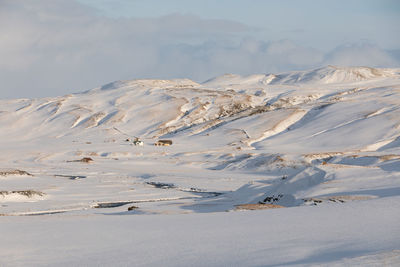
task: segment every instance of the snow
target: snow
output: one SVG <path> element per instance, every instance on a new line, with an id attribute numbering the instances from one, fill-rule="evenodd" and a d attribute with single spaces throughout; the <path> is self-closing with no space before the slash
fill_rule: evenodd
<path id="1" fill-rule="evenodd" d="M 4 245 L 0 251 L 0 264 L 13 266 L 32 265 L 39 266 L 46 265 L 69 266 L 97 265 L 174 266 L 244 266 L 271 266 L 282 265 L 289 266 L 320 265 L 328 262 L 353 264 L 365 266 L 381 257 L 377 265 L 384 262 L 389 266 L 394 266 L 398 261 L 400 240 L 393 235 L 400 231 L 399 196 L 388 200 L 381 199 L 341 205 L 314 207 L 303 207 L 257 211 L 248 211 L 176 215 L 113 215 L 105 216 L 100 213 L 92 216 L 71 216 L 53 215 L 46 217 L 3 217 L 1 232 Z"/>
<path id="2" fill-rule="evenodd" d="M 186 79 L 117 81 L 85 92 L 52 98 L 0 100 L 0 235 L 4 241 L 0 244 L 0 266 L 40 265 L 136 265 L 211 266 L 232 265 L 269 266 L 350 265 L 368 266 L 400 264 L 400 229 L 399 225 L 400 183 L 400 70 L 329 66 L 320 69 L 278 74 L 263 74 L 247 76 L 225 75 L 200 84 Z M 278 209 L 244 210 L 236 209 L 238 205 L 259 203 L 262 208 L 282 206 Z M 173 144 L 167 147 L 153 146 L 158 139 L 171 139 Z M 134 146 L 131 141 L 136 137 L 143 141 L 144 146 Z"/>

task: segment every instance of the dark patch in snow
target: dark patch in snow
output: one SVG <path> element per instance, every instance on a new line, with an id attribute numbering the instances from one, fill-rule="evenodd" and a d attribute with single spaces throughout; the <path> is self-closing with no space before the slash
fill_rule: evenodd
<path id="1" fill-rule="evenodd" d="M 33 175 L 25 171 L 16 169 L 14 170 L 0 171 L 0 176 L 16 175 L 20 175 L 23 176 L 21 175 L 33 176 Z"/>
<path id="2" fill-rule="evenodd" d="M 152 182 L 146 182 L 146 184 L 153 186 L 157 188 L 164 189 L 169 189 L 176 188 L 176 186 L 174 184 L 170 183 L 153 182 Z"/>
<path id="3" fill-rule="evenodd" d="M 93 207 L 96 208 L 113 208 L 123 206 L 134 202 L 130 201 L 127 201 L 125 202 L 108 202 L 98 203 Z"/>
<path id="4" fill-rule="evenodd" d="M 53 176 L 58 177 L 63 177 L 68 178 L 72 180 L 82 179 L 87 178 L 87 176 L 77 175 L 57 175 L 57 174 Z"/>

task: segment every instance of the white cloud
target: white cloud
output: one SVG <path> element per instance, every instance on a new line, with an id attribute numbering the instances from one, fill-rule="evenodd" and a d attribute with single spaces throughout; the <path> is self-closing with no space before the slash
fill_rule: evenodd
<path id="1" fill-rule="evenodd" d="M 399 62 L 395 59 L 387 52 L 381 49 L 376 45 L 366 42 L 361 43 L 341 45 L 334 49 L 333 51 L 326 55 L 324 62 L 326 64 L 346 66 L 360 66 L 383 67 L 395 67 L 399 66 Z"/>
<path id="2" fill-rule="evenodd" d="M 362 49 L 350 46 L 340 47 L 326 56 L 320 51 L 296 44 L 289 40 L 267 42 L 248 37 L 256 30 L 243 24 L 231 21 L 219 20 L 206 20 L 195 16 L 175 14 L 157 18 L 112 19 L 98 16 L 94 10 L 69 0 L 42 0 L 38 1 L 2 0 L 0 11 L 0 81 L 0 97 L 35 97 L 65 94 L 95 87 L 114 80 L 140 78 L 162 78 L 185 77 L 200 81 L 218 75 L 229 72 L 243 74 L 285 71 L 295 69 L 315 67 L 325 63 L 344 65 L 350 64 L 375 65 L 398 64 L 378 47 L 365 45 Z"/>

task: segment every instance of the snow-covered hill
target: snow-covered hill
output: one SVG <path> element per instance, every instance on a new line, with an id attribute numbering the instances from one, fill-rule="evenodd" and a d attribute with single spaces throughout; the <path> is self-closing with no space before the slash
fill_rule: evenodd
<path id="1" fill-rule="evenodd" d="M 187 79 L 175 80 L 142 80 L 118 81 L 85 92 L 52 98 L 0 100 L 0 215 L 37 215 L 56 216 L 68 220 L 82 216 L 117 215 L 140 215 L 156 214 L 161 217 L 173 213 L 176 219 L 189 213 L 207 213 L 230 211 L 223 216 L 230 217 L 244 209 L 282 208 L 277 213 L 288 218 L 299 216 L 297 210 L 312 215 L 333 210 L 339 214 L 342 206 L 346 217 L 350 213 L 347 207 L 367 207 L 371 202 L 371 213 L 387 204 L 398 206 L 400 197 L 400 70 L 362 67 L 339 67 L 329 66 L 320 69 L 277 74 L 242 76 L 229 74 L 212 79 L 200 84 Z M 396 238 L 400 237 L 400 228 L 383 218 L 375 218 L 383 222 Z M 158 139 L 172 140 L 172 146 L 153 146 Z M 132 141 L 136 136 L 144 142 L 144 146 L 134 146 Z M 400 245 L 393 240 L 390 246 L 380 249 L 387 251 Z M 267 218 L 270 211 L 259 211 L 257 216 Z M 341 253 L 329 260 L 341 262 Z M 359 250 L 378 252 L 367 247 Z M 364 255 L 349 253 L 351 257 Z"/>
<path id="2" fill-rule="evenodd" d="M 247 77 L 241 77 L 240 75 L 228 74 L 208 80 L 204 84 L 211 85 L 254 84 L 264 84 L 262 85 L 273 84 L 277 85 L 279 84 L 294 85 L 305 84 L 309 85 L 316 84 L 328 84 L 351 83 L 372 80 L 380 80 L 386 78 L 395 77 L 400 74 L 400 69 L 379 69 L 367 67 L 346 67 L 328 66 L 317 69 L 304 71 L 295 71 L 281 74 L 251 75 Z"/>

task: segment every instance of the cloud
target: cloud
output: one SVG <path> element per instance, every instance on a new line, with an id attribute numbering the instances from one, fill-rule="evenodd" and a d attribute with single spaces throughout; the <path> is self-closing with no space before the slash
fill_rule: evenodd
<path id="1" fill-rule="evenodd" d="M 214 40 L 220 42 L 224 40 L 235 40 L 240 33 L 251 31 L 251 28 L 240 23 L 221 20 L 204 20 L 195 16 L 175 14 L 157 18 L 114 19 L 97 16 L 94 10 L 72 1 L 66 0 L 47 0 L 35 1 L 3 0 L 0 9 L 0 63 L 1 97 L 11 97 L 55 95 L 69 92 L 92 87 L 117 79 L 127 79 L 139 77 L 158 76 L 153 70 L 166 63 L 161 61 L 164 47 L 181 43 L 194 44 L 208 40 Z"/>
<path id="2" fill-rule="evenodd" d="M 0 81 L 0 98 L 54 96 L 89 89 L 118 79 L 151 78 L 178 78 L 185 77 L 200 81 L 225 73 L 235 73 L 244 74 L 274 72 L 316 67 L 322 64 L 337 64 L 342 65 L 355 64 L 376 66 L 393 65 L 399 64 L 384 51 L 375 46 L 365 45 L 361 47 L 345 46 L 339 47 L 327 55 L 316 49 L 297 44 L 289 40 L 263 41 L 254 37 L 256 29 L 235 21 L 202 19 L 196 16 L 176 14 L 155 18 L 125 18 L 115 19 L 99 16 L 95 10 L 70 0 L 42 0 L 34 1 L 12 0 L 0 0 Z"/>
<path id="3" fill-rule="evenodd" d="M 300 46 L 288 40 L 269 42 L 265 42 L 249 38 L 244 38 L 237 44 L 227 44 L 219 42 L 207 42 L 197 45 L 192 45 L 182 44 L 178 46 L 174 45 L 161 48 L 163 55 L 162 62 L 167 63 L 170 76 L 177 77 L 191 77 L 197 80 L 204 80 L 213 76 L 229 73 L 247 74 L 284 71 L 290 69 L 299 69 L 320 63 L 323 58 L 323 54 L 315 49 Z M 160 69 L 157 73 L 163 73 L 167 70 Z"/>
<path id="4" fill-rule="evenodd" d="M 390 53 L 383 50 L 376 45 L 366 42 L 350 44 L 341 45 L 336 48 L 325 56 L 324 64 L 338 65 L 345 66 L 360 66 L 383 67 L 398 67 L 399 63 Z"/>

